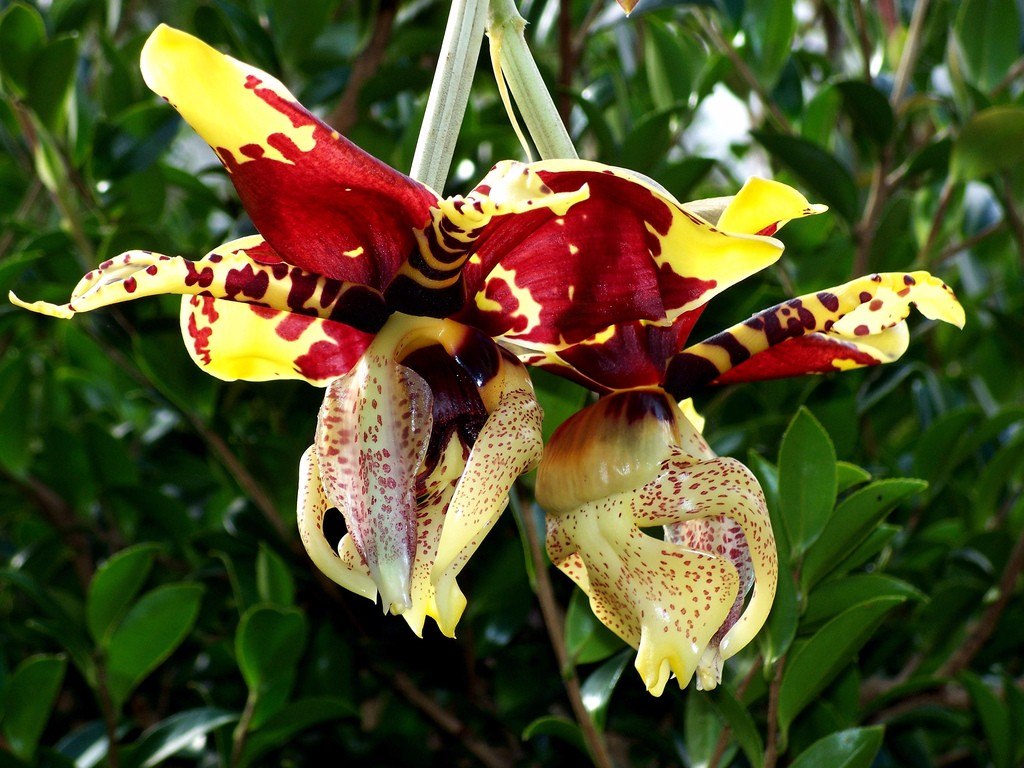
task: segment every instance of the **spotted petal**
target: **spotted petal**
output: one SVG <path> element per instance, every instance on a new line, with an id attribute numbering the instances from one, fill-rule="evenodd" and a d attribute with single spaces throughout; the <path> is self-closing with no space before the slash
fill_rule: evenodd
<path id="1" fill-rule="evenodd" d="M 538 463 L 542 452 L 541 424 L 542 414 L 526 371 L 517 363 L 504 360 L 505 373 L 500 395 L 475 441 L 448 508 L 441 533 L 432 575 L 441 609 L 462 595 L 455 585 L 455 578 L 498 519 L 508 502 L 508 494 L 515 480 Z"/>
<path id="2" fill-rule="evenodd" d="M 201 295 L 348 323 L 367 332 L 378 331 L 387 315 L 380 294 L 366 287 L 322 277 L 284 263 L 260 236 L 248 236 L 223 245 L 196 261 L 138 250 L 128 252 L 104 262 L 86 274 L 74 289 L 68 303 L 60 305 L 39 301 L 27 303 L 11 293 L 10 298 L 17 306 L 66 320 L 77 313 L 143 297 L 164 294 Z"/>
<path id="3" fill-rule="evenodd" d="M 720 681 L 721 661 L 741 649 L 764 622 L 774 594 L 778 569 L 770 523 L 761 490 L 752 474 L 735 460 L 715 458 L 699 433 L 665 392 L 651 389 L 614 393 L 570 418 L 552 437 L 538 473 L 537 499 L 548 512 L 547 548 L 552 561 L 587 593 L 596 617 L 638 650 L 636 666 L 650 691 L 659 696 L 672 673 L 684 687 L 698 671 L 700 688 L 712 688 Z M 644 534 L 643 528 L 666 526 L 665 541 Z M 744 611 L 745 595 L 753 583 L 755 591 Z"/>
<path id="4" fill-rule="evenodd" d="M 334 279 L 383 289 L 416 246 L 414 232 L 428 226 L 437 194 L 367 154 L 304 109 L 281 83 L 268 74 L 222 54 L 187 33 L 162 25 L 153 32 L 142 51 L 141 72 L 150 88 L 169 101 L 212 147 L 227 170 L 254 224 L 286 262 Z"/>
<path id="5" fill-rule="evenodd" d="M 914 304 L 924 316 L 962 327 L 965 319 L 963 309 L 950 289 L 942 281 L 926 272 L 884 273 L 860 278 L 826 291 L 805 295 L 759 312 L 751 318 L 683 351 L 669 363 L 665 389 L 682 398 L 710 383 L 730 383 L 840 370 L 882 364 L 896 359 L 906 350 L 908 337 L 905 320 Z"/>
<path id="6" fill-rule="evenodd" d="M 560 349 L 585 340 L 616 324 L 644 320 L 664 325 L 707 302 L 713 295 L 776 261 L 783 249 L 778 241 L 755 232 L 726 231 L 695 214 L 662 191 L 626 171 L 584 161 L 546 161 L 530 166 L 552 191 L 559 192 L 587 187 L 590 195 L 562 216 L 546 210 L 492 221 L 478 239 L 464 273 L 471 302 L 463 313 L 464 319 L 519 349 L 534 351 Z M 737 199 L 742 210 L 748 197 L 772 198 L 771 211 L 782 210 L 775 222 L 818 211 L 788 187 L 762 182 L 758 189 Z M 802 202 L 794 209 L 794 196 Z"/>
<path id="7" fill-rule="evenodd" d="M 224 380 L 264 381 L 282 379 L 300 379 L 316 386 L 325 386 L 332 380 L 347 373 L 358 360 L 373 339 L 372 335 L 334 321 L 201 295 L 183 296 L 181 307 L 181 329 L 186 348 L 195 363 L 207 373 Z"/>

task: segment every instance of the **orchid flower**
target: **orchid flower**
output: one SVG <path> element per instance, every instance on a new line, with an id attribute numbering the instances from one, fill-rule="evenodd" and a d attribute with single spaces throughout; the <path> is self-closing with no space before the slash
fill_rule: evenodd
<path id="1" fill-rule="evenodd" d="M 277 79 L 212 49 L 190 35 L 161 25 L 142 49 L 142 70 L 148 86 L 172 104 L 216 152 L 259 233 L 217 247 L 198 261 L 134 250 L 109 260 L 84 276 L 66 304 L 11 300 L 28 309 L 59 318 L 162 292 L 181 294 L 181 329 L 187 350 L 199 367 L 224 380 L 300 379 L 326 389 L 313 443 L 302 459 L 297 517 L 303 543 L 315 564 L 334 581 L 403 615 L 417 635 L 430 615 L 445 634 L 452 634 L 466 602 L 454 579 L 503 509 L 511 483 L 540 458 L 540 410 L 520 359 L 554 359 L 608 329 L 631 323 L 671 324 L 695 311 L 717 292 L 776 261 L 783 250 L 777 239 L 713 224 L 657 187 L 623 170 L 584 161 L 500 162 L 467 195 L 444 198 L 365 153 L 304 109 Z M 780 184 L 765 192 L 766 202 L 792 196 Z"/>
<path id="2" fill-rule="evenodd" d="M 700 434 L 703 425 L 688 398 L 703 386 L 850 369 L 893 361 L 909 346 L 905 319 L 914 303 L 925 316 L 962 327 L 965 315 L 950 288 L 926 272 L 878 274 L 784 302 L 698 344 L 686 346 L 686 339 L 704 304 L 697 305 L 666 325 L 641 321 L 614 325 L 580 343 L 521 357 L 526 360 L 561 372 L 607 395 L 567 420 L 552 436 L 539 469 L 535 497 L 548 513 L 547 548 L 552 561 L 584 590 L 597 617 L 638 652 L 635 665 L 650 692 L 659 696 L 673 673 L 684 688 L 696 673 L 698 689 L 712 689 L 721 681 L 722 663 L 750 642 L 769 615 L 778 579 L 778 558 L 764 497 L 754 475 L 736 459 L 716 457 Z M 788 220 L 823 210 L 777 183 L 753 179 L 734 197 L 688 204 L 722 230 L 773 234 Z M 654 538 L 643 530 L 663 525 L 663 538 Z"/>

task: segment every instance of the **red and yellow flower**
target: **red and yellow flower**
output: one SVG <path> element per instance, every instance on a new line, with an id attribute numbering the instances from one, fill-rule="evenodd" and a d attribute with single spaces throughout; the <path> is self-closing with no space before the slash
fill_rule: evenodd
<path id="1" fill-rule="evenodd" d="M 302 107 L 277 79 L 218 52 L 185 33 L 160 26 L 145 45 L 141 64 L 147 83 L 174 106 L 217 153 L 259 233 L 222 245 L 197 261 L 136 250 L 110 259 L 84 277 L 65 304 L 13 302 L 61 319 L 110 304 L 162 293 L 181 293 L 181 331 L 189 353 L 204 370 L 226 380 L 300 379 L 327 388 L 313 444 L 303 459 L 297 518 L 304 544 L 317 566 L 339 583 L 403 615 L 418 634 L 429 614 L 451 635 L 466 602 L 454 579 L 502 510 L 512 481 L 540 459 L 540 411 L 520 359 L 548 364 L 607 337 L 611 328 L 670 328 L 690 317 L 713 295 L 779 259 L 783 246 L 765 230 L 715 222 L 626 171 L 584 161 L 500 162 L 468 195 L 446 198 L 369 156 Z M 807 206 L 791 189 L 766 182 L 755 186 L 768 209 Z"/>
<path id="2" fill-rule="evenodd" d="M 635 664 L 649 691 L 659 696 L 673 673 L 684 688 L 696 672 L 698 688 L 711 689 L 721 681 L 722 663 L 749 643 L 768 617 L 778 579 L 777 553 L 764 497 L 753 474 L 735 459 L 716 457 L 700 434 L 703 424 L 687 399 L 704 386 L 842 370 L 888 362 L 899 357 L 909 345 L 905 319 L 913 303 L 927 317 L 963 326 L 964 314 L 950 288 L 926 272 L 878 274 L 784 302 L 700 343 L 686 346 L 687 338 L 705 302 L 698 302 L 666 324 L 643 320 L 614 325 L 579 343 L 520 356 L 523 360 L 560 371 L 606 395 L 568 420 L 552 435 L 539 468 L 535 496 L 548 513 L 547 548 L 552 561 L 584 590 L 597 617 L 639 652 Z M 753 179 L 735 197 L 690 204 L 720 230 L 773 234 L 790 219 L 820 211 L 790 189 Z M 643 530 L 661 526 L 664 536 L 655 538 Z"/>

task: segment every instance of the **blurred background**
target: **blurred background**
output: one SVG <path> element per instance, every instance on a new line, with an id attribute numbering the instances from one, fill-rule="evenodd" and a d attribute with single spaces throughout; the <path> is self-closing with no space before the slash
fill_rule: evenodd
<path id="1" fill-rule="evenodd" d="M 783 553 L 789 571 L 762 639 L 728 664 L 724 686 L 710 694 L 672 689 L 654 700 L 631 669 L 633 652 L 596 622 L 582 597 L 560 573 L 538 574 L 521 532 L 540 523 L 529 480 L 461 578 L 470 603 L 454 642 L 429 625 L 422 640 L 373 604 L 317 578 L 301 549 L 293 521 L 298 457 L 311 441 L 321 392 L 302 383 L 223 383 L 207 377 L 189 362 L 178 333 L 176 297 L 148 299 L 61 322 L 0 305 L 0 766 L 491 766 L 587 764 L 570 696 L 584 704 L 613 764 L 621 766 L 1017 766 L 1024 760 L 1024 610 L 1020 576 L 1024 561 L 1024 91 L 1021 4 L 1013 0 L 726 0 L 703 2 L 643 0 L 629 18 L 607 0 L 526 0 L 527 37 L 582 155 L 651 175 L 681 200 L 734 193 L 749 174 L 771 175 L 830 205 L 830 213 L 789 225 L 782 262 L 714 300 L 694 334 L 698 340 L 778 301 L 878 270 L 930 269 L 955 288 L 968 313 L 964 331 L 912 317 L 912 346 L 901 362 L 874 370 L 737 387 L 698 398 L 713 448 L 747 462 L 763 481 L 779 532 L 793 515 L 815 514 L 821 536 Z M 195 257 L 252 228 L 213 153 L 143 84 L 137 64 L 142 43 L 155 25 L 166 21 L 278 76 L 305 103 L 360 146 L 402 171 L 408 168 L 449 8 L 432 0 L 205 0 L 0 2 L 0 290 L 62 302 L 85 270 L 132 247 Z M 522 157 L 484 53 L 446 191 L 465 192 L 497 159 Z M 584 401 L 584 391 L 541 374 L 536 380 L 550 429 Z M 823 480 L 814 500 L 794 501 L 778 490 L 800 475 Z M 534 592 L 549 582 L 559 611 L 543 616 Z"/>

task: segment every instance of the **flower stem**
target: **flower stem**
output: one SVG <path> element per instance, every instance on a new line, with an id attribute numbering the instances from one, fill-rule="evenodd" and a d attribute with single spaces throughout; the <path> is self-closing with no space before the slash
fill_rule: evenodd
<path id="1" fill-rule="evenodd" d="M 464 116 L 484 34 L 487 0 L 453 0 L 433 81 L 410 172 L 412 177 L 442 193 L 454 153 L 456 142 Z"/>
<path id="2" fill-rule="evenodd" d="M 576 159 L 578 156 L 525 40 L 525 20 L 519 13 L 514 0 L 491 0 L 487 28 L 490 39 L 496 77 L 506 81 L 541 158 L 546 159 Z"/>

